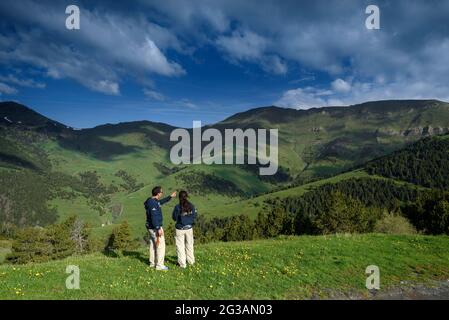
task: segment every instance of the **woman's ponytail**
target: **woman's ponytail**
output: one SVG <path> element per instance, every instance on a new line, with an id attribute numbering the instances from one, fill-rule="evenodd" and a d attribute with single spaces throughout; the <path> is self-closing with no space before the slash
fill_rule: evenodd
<path id="1" fill-rule="evenodd" d="M 181 215 L 187 215 L 192 214 L 192 210 L 193 208 L 192 204 L 187 200 L 188 196 L 187 192 L 183 190 L 179 192 L 179 202 L 181 211 Z"/>

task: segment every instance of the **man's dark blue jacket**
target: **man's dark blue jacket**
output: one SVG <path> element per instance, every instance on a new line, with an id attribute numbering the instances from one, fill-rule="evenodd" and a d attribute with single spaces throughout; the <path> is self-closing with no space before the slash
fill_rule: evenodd
<path id="1" fill-rule="evenodd" d="M 176 223 L 175 225 L 176 229 L 182 229 L 187 226 L 192 226 L 194 225 L 197 214 L 195 207 L 192 204 L 192 209 L 191 213 L 183 215 L 182 216 L 181 209 L 181 205 L 177 204 L 174 209 L 172 214 L 172 218 Z"/>
<path id="2" fill-rule="evenodd" d="M 163 218 L 162 213 L 161 206 L 171 200 L 170 196 L 167 197 L 160 200 L 159 201 L 153 198 L 148 198 L 144 203 L 145 208 L 146 212 L 146 228 L 149 229 L 157 229 L 157 230 L 161 228 L 163 224 Z"/>

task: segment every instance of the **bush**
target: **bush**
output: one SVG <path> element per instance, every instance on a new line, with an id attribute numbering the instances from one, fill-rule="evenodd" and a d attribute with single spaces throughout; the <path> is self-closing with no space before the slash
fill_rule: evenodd
<path id="1" fill-rule="evenodd" d="M 125 250 L 130 249 L 134 246 L 134 242 L 132 240 L 131 235 L 131 231 L 128 223 L 126 220 L 121 223 L 119 227 L 114 228 L 110 236 L 109 236 L 105 250 L 107 252 L 119 250 Z"/>
<path id="2" fill-rule="evenodd" d="M 15 225 L 5 222 L 1 222 L 0 225 L 0 239 L 14 239 L 16 235 L 18 229 Z"/>
<path id="3" fill-rule="evenodd" d="M 229 220 L 229 217 L 223 218 L 219 218 L 215 217 L 211 219 L 205 219 L 203 215 L 199 215 L 196 220 L 194 227 L 194 236 L 195 242 L 200 243 L 205 243 L 215 241 L 223 241 L 224 230 L 225 226 Z"/>
<path id="4" fill-rule="evenodd" d="M 391 234 L 417 234 L 416 228 L 412 225 L 408 219 L 398 214 L 386 213 L 380 220 L 375 223 L 374 232 L 380 233 Z"/>
<path id="5" fill-rule="evenodd" d="M 317 216 L 311 220 L 312 227 L 318 234 L 343 233 L 361 233 L 370 232 L 373 230 L 375 222 L 379 219 L 380 213 L 378 209 L 365 207 L 360 201 L 351 197 L 348 197 L 337 191 L 338 192 L 332 192 L 325 208 L 323 211 L 319 212 Z"/>
<path id="6" fill-rule="evenodd" d="M 75 253 L 84 253 L 89 251 L 89 234 L 86 226 L 81 220 L 76 217 L 72 217 L 61 223 L 51 225 L 46 228 L 36 227 L 29 227 L 17 230 L 12 246 L 12 251 L 5 259 L 10 263 L 20 264 L 32 262 L 41 262 L 65 258 Z"/>
<path id="7" fill-rule="evenodd" d="M 247 215 L 240 215 L 238 216 L 232 216 L 228 221 L 224 229 L 224 233 L 223 238 L 224 241 L 235 241 L 252 240 L 254 237 L 254 225 L 250 219 Z"/>
<path id="8" fill-rule="evenodd" d="M 295 229 L 294 224 L 294 215 L 287 213 L 283 208 L 277 207 L 267 214 L 260 212 L 257 217 L 255 221 L 255 227 L 254 227 L 256 234 L 259 238 L 266 238 L 275 237 L 281 234 L 286 235 L 290 235 L 294 234 Z"/>
<path id="9" fill-rule="evenodd" d="M 29 227 L 22 229 L 16 233 L 16 240 L 14 240 L 11 248 L 12 252 L 6 256 L 6 262 L 14 264 L 23 264 L 31 262 L 42 262 L 51 260 L 50 256 L 52 251 L 44 229 L 37 227 Z"/>
<path id="10" fill-rule="evenodd" d="M 416 227 L 418 230 L 428 234 L 449 234 L 449 192 L 433 192 L 431 193 L 422 195 L 413 203 L 404 206 L 402 209 L 404 213 Z"/>

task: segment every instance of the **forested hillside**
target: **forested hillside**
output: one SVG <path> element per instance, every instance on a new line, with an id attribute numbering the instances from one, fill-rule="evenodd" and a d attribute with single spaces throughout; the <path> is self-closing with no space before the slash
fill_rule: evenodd
<path id="1" fill-rule="evenodd" d="M 394 178 L 431 188 L 445 189 L 449 188 L 449 134 L 436 138 L 427 137 L 403 149 L 397 151 L 392 154 L 370 162 L 365 167 L 368 173 L 380 175 L 385 177 Z"/>

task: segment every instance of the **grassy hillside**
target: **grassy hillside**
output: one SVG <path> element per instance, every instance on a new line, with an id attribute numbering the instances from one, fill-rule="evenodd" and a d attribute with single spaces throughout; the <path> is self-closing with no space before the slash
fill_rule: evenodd
<path id="1" fill-rule="evenodd" d="M 308 183 L 295 187 L 286 188 L 282 190 L 271 192 L 254 197 L 253 198 L 236 201 L 232 201 L 228 203 L 216 208 L 214 212 L 217 216 L 227 216 L 242 213 L 247 214 L 252 217 L 256 216 L 258 212 L 262 210 L 265 201 L 276 198 L 286 198 L 292 196 L 300 196 L 318 186 L 328 183 L 333 183 L 352 178 L 365 177 L 369 175 L 363 170 L 355 170 L 328 178 Z"/>
<path id="2" fill-rule="evenodd" d="M 365 286 L 366 277 L 365 270 L 368 265 L 377 265 L 380 269 L 381 293 L 391 288 L 418 283 L 428 284 L 435 280 L 446 281 L 449 277 L 449 238 L 445 236 L 393 236 L 366 234 L 367 235 L 352 235 L 284 237 L 269 240 L 246 242 L 212 243 L 196 247 L 197 265 L 186 270 L 176 269 L 175 249 L 169 245 L 167 253 L 167 264 L 173 269 L 164 273 L 148 268 L 146 249 L 123 253 L 123 257 L 107 257 L 101 254 L 73 257 L 54 262 L 16 266 L 0 265 L 0 299 L 205 299 L 293 299 L 340 296 L 350 293 L 368 297 L 369 293 Z M 80 290 L 66 290 L 65 285 L 65 269 L 67 265 L 77 265 L 80 269 Z"/>
<path id="3" fill-rule="evenodd" d="M 242 213 L 255 216 L 267 198 L 301 195 L 311 187 L 353 176 L 365 175 L 362 171 L 339 175 L 342 171 L 377 157 L 384 155 L 420 138 L 445 132 L 449 127 L 449 104 L 433 100 L 404 101 L 381 101 L 352 106 L 301 110 L 286 109 L 274 107 L 260 108 L 237 114 L 212 126 L 222 130 L 229 128 L 279 128 L 279 164 L 283 171 L 290 175 L 290 180 L 264 180 L 259 177 L 255 169 L 242 166 L 217 165 L 173 166 L 169 159 L 169 134 L 173 128 L 164 124 L 145 121 L 103 125 L 91 129 L 75 130 L 41 115 L 24 106 L 9 102 L 0 102 L 0 182 L 6 182 L 3 173 L 17 172 L 21 177 L 8 177 L 19 181 L 28 180 L 29 190 L 44 189 L 45 195 L 36 194 L 36 201 L 40 201 L 39 207 L 50 212 L 53 205 L 60 221 L 73 214 L 81 216 L 92 225 L 97 233 L 106 234 L 113 224 L 127 219 L 138 236 L 143 232 L 143 214 L 142 204 L 149 194 L 152 186 L 160 184 L 166 191 L 188 189 L 201 214 L 208 216 L 221 216 Z M 115 217 L 110 210 L 102 216 L 89 204 L 88 193 L 68 183 L 70 177 L 79 178 L 79 174 L 88 171 L 96 171 L 105 187 L 114 186 L 119 189 L 109 194 L 110 200 L 107 206 L 121 206 L 120 215 Z M 126 190 L 120 187 L 124 180 L 115 174 L 123 169 L 142 187 L 137 190 Z M 23 186 L 9 187 L 9 197 L 14 197 Z M 267 194 L 291 184 L 299 186 L 271 194 Z M 57 181 L 50 182 L 56 172 L 66 175 Z M 60 190 L 74 193 L 73 197 L 60 197 Z M 7 199 L 6 204 L 14 206 L 22 199 Z M 173 204 L 169 204 L 164 211 L 168 215 Z M 42 185 L 42 181 L 49 181 L 52 187 Z M 39 212 L 33 219 L 38 220 Z M 51 216 L 44 221 L 52 221 Z"/>
<path id="4" fill-rule="evenodd" d="M 254 218 L 264 207 L 264 202 L 279 198 L 280 200 L 291 197 L 300 197 L 306 193 L 326 184 L 335 184 L 339 182 L 351 179 L 369 178 L 390 181 L 398 185 L 402 185 L 412 187 L 417 187 L 412 184 L 407 182 L 392 179 L 380 176 L 368 174 L 364 169 L 358 169 L 336 175 L 332 177 L 323 179 L 308 183 L 299 186 L 286 188 L 279 191 L 270 192 L 262 195 L 251 198 L 232 202 L 218 207 L 215 212 L 217 216 L 224 216 L 239 213 L 245 213 Z"/>

